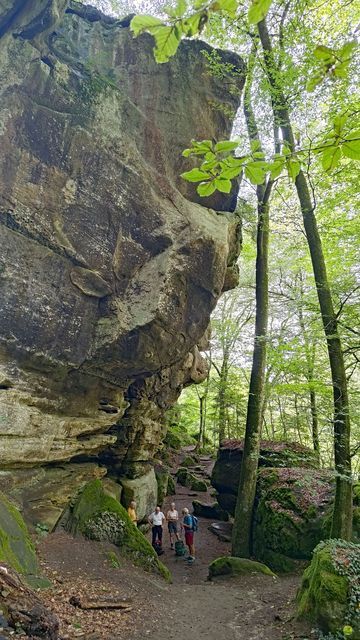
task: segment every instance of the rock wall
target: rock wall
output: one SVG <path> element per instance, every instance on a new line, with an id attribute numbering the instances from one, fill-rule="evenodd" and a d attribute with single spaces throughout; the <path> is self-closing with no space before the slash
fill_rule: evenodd
<path id="1" fill-rule="evenodd" d="M 128 19 L 114 20 L 78 3 L 63 0 L 5 1 L 0 13 L 0 470 L 98 457 L 116 474 L 143 475 L 163 437 L 163 413 L 177 398 L 184 384 L 201 381 L 207 372 L 197 347 L 208 325 L 210 315 L 223 288 L 233 283 L 238 239 L 238 219 L 230 213 L 236 202 L 236 187 L 230 195 L 219 194 L 199 203 L 194 186 L 183 182 L 178 175 L 192 164 L 180 155 L 191 139 L 228 138 L 244 80 L 244 65 L 239 58 L 227 52 L 217 52 L 230 69 L 225 80 L 212 75 L 202 51 L 211 49 L 203 42 L 183 42 L 175 59 L 158 66 L 153 59 L 151 36 L 132 39 Z"/>

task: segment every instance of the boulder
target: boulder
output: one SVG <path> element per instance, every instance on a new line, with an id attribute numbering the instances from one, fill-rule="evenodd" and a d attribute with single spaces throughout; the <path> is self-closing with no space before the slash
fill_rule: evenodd
<path id="1" fill-rule="evenodd" d="M 158 485 L 154 469 L 152 467 L 148 472 L 148 473 L 140 477 L 132 479 L 125 477 L 120 477 L 119 481 L 122 487 L 122 502 L 127 508 L 131 500 L 135 500 L 137 504 L 137 511 L 138 521 L 141 521 L 154 511 L 158 498 Z"/>
<path id="2" fill-rule="evenodd" d="M 10 565 L 15 571 L 24 576 L 27 582 L 32 585 L 37 587 L 44 586 L 49 586 L 49 582 L 39 577 L 40 572 L 35 552 L 35 549 L 24 521 L 19 511 L 6 497 L 3 493 L 0 493 L 0 562 Z"/>
<path id="3" fill-rule="evenodd" d="M 209 566 L 209 573 L 208 577 L 210 581 L 215 577 L 222 576 L 232 577 L 255 574 L 262 574 L 275 577 L 275 574 L 264 564 L 246 558 L 242 558 L 227 556 L 215 559 Z"/>
<path id="4" fill-rule="evenodd" d="M 182 460 L 181 465 L 183 467 L 193 467 L 197 464 L 196 463 L 195 459 L 191 456 L 187 456 Z"/>
<path id="5" fill-rule="evenodd" d="M 340 540 L 327 540 L 315 549 L 311 564 L 305 571 L 297 598 L 298 608 L 298 616 L 309 620 L 326 633 L 342 634 L 345 626 L 347 627 L 346 637 L 350 636 L 352 640 L 360 640 L 359 589 L 359 568 L 360 546 Z"/>
<path id="6" fill-rule="evenodd" d="M 166 567 L 160 563 L 154 550 L 148 541 L 137 527 L 132 524 L 126 510 L 117 500 L 106 494 L 100 480 L 94 480 L 85 486 L 75 503 L 71 506 L 66 527 L 72 534 L 81 534 L 88 538 L 100 541 L 108 541 L 118 546 L 121 552 L 127 555 L 137 564 L 141 566 L 146 570 L 158 573 L 170 582 L 170 573 Z"/>
<path id="7" fill-rule="evenodd" d="M 211 477 L 211 482 L 218 492 L 218 499 L 220 506 L 234 515 L 244 446 L 244 440 L 225 440 L 220 447 Z M 314 451 L 297 443 L 288 442 L 262 441 L 260 449 L 259 467 L 318 468 L 318 460 Z"/>
<path id="8" fill-rule="evenodd" d="M 177 475 L 177 480 L 181 485 L 189 488 L 193 491 L 206 492 L 208 489 L 208 485 L 206 481 L 196 476 L 192 473 L 186 468 L 180 467 L 177 472 L 176 477 Z"/>
<path id="9" fill-rule="evenodd" d="M 176 485 L 173 476 L 169 475 L 168 482 L 167 492 L 167 496 L 170 496 L 175 495 L 176 491 Z"/>
<path id="10" fill-rule="evenodd" d="M 228 513 L 222 509 L 217 502 L 210 504 L 206 504 L 201 502 L 195 499 L 192 503 L 193 507 L 193 511 L 194 515 L 198 517 L 202 517 L 217 520 L 228 521 L 229 517 Z"/>
<path id="11" fill-rule="evenodd" d="M 291 569 L 295 566 L 293 560 L 310 559 L 313 550 L 320 541 L 328 536 L 333 505 L 335 485 L 333 472 L 326 470 L 274 468 L 260 470 L 258 476 L 257 496 L 253 532 L 253 547 L 255 556 L 268 564 L 275 570 L 281 571 Z"/>
<path id="12" fill-rule="evenodd" d="M 176 56 L 163 66 L 155 63 L 152 39 L 148 34 L 133 39 L 128 20 L 113 19 L 77 2 L 61 0 L 7 0 L 0 14 L 0 285 L 0 409 L 0 468 L 28 468 L 97 456 L 116 475 L 124 475 L 127 464 L 151 462 L 165 433 L 164 412 L 176 401 L 184 384 L 203 380 L 208 370 L 197 346 L 208 327 L 210 315 L 235 266 L 239 243 L 239 219 L 233 212 L 236 201 L 236 184 L 230 194 L 218 194 L 200 201 L 195 185 L 180 179 L 180 174 L 193 166 L 193 160 L 180 155 L 192 139 L 228 139 L 244 82 L 244 62 L 233 53 L 217 51 L 219 61 L 225 63 L 225 78 L 212 73 L 203 50 L 211 54 L 212 48 L 205 42 L 184 40 Z"/>

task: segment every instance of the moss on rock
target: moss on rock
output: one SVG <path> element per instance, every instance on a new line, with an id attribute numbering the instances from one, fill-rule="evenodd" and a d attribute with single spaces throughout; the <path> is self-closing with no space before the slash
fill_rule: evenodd
<path id="1" fill-rule="evenodd" d="M 266 562 L 276 571 L 293 570 L 294 566 L 293 560 L 303 560 L 310 559 L 313 550 L 319 542 L 327 536 L 327 528 L 332 511 L 334 491 L 334 478 L 332 472 L 307 469 L 286 469 L 265 468 L 258 472 L 257 505 L 255 513 L 253 546 L 255 556 Z"/>
<path id="2" fill-rule="evenodd" d="M 182 467 L 192 467 L 196 465 L 196 462 L 194 458 L 190 456 L 186 456 L 182 462 L 182 464 L 181 462 Z"/>
<path id="3" fill-rule="evenodd" d="M 238 576 L 256 573 L 259 573 L 270 576 L 276 576 L 266 565 L 246 558 L 242 558 L 227 556 L 215 559 L 209 566 L 209 579 L 219 576 Z"/>
<path id="4" fill-rule="evenodd" d="M 176 492 L 176 487 L 174 479 L 171 475 L 169 475 L 168 482 L 167 492 L 167 496 L 170 496 L 175 494 Z"/>
<path id="5" fill-rule="evenodd" d="M 298 608 L 298 616 L 306 618 L 320 627 L 323 631 L 334 633 L 341 632 L 345 624 L 351 626 L 353 631 L 351 636 L 352 640 L 360 640 L 360 623 L 359 600 L 360 586 L 359 582 L 360 568 L 360 546 L 340 540 L 329 540 L 317 546 L 314 552 L 311 564 L 304 572 L 301 587 L 297 596 Z"/>
<path id="6" fill-rule="evenodd" d="M 208 488 L 208 485 L 206 481 L 197 477 L 193 474 L 189 474 L 188 476 L 188 480 L 190 487 L 191 491 L 203 492 L 207 492 Z"/>
<path id="7" fill-rule="evenodd" d="M 46 586 L 47 588 L 50 584 L 47 580 L 39 577 L 39 569 L 34 546 L 29 535 L 26 525 L 18 509 L 0 492 L 0 561 L 8 564 L 19 573 L 25 576 L 28 583 L 39 587 Z"/>
<path id="8" fill-rule="evenodd" d="M 100 480 L 94 480 L 86 485 L 71 508 L 67 528 L 73 534 L 79 533 L 94 540 L 107 540 L 117 545 L 123 553 L 130 556 L 134 563 L 141 566 L 148 571 L 154 571 L 163 576 L 166 580 L 171 581 L 171 575 L 169 571 L 159 560 L 154 550 L 148 541 L 138 529 L 131 522 L 126 510 L 116 499 L 106 494 Z"/>
<path id="9" fill-rule="evenodd" d="M 157 504 L 162 505 L 166 496 L 168 495 L 168 489 L 169 479 L 170 475 L 168 470 L 159 465 L 155 468 L 155 472 L 157 484 Z"/>

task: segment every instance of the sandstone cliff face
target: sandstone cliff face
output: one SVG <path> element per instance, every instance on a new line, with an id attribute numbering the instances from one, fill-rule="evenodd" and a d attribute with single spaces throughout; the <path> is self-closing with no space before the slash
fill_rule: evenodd
<path id="1" fill-rule="evenodd" d="M 103 460 L 120 471 L 135 475 L 153 458 L 163 434 L 162 413 L 175 401 L 184 384 L 203 379 L 206 369 L 196 346 L 206 330 L 210 314 L 234 265 L 237 223 L 231 214 L 214 212 L 232 210 L 237 193 L 198 203 L 193 186 L 182 181 L 179 174 L 191 165 L 180 155 L 191 139 L 228 137 L 232 125 L 231 114 L 238 107 L 244 72 L 242 62 L 231 54 L 220 52 L 221 58 L 235 66 L 225 81 L 213 76 L 201 51 L 211 49 L 202 42 L 184 42 L 172 62 L 157 66 L 152 55 L 151 37 L 131 38 L 127 20 L 117 22 L 75 2 L 43 0 L 22 2 L 7 0 L 0 11 L 0 388 L 0 468 L 43 465 L 103 453 Z"/>

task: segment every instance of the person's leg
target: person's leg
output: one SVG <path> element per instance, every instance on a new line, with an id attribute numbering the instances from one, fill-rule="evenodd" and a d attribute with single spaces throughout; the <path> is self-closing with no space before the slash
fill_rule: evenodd
<path id="1" fill-rule="evenodd" d="M 163 528 L 160 524 L 158 527 L 158 538 L 160 545 L 162 545 L 163 529 Z"/>
<path id="2" fill-rule="evenodd" d="M 157 533 L 157 528 L 158 527 L 154 526 L 152 528 L 152 543 L 153 547 L 156 541 Z"/>

